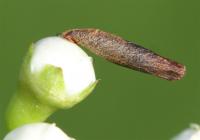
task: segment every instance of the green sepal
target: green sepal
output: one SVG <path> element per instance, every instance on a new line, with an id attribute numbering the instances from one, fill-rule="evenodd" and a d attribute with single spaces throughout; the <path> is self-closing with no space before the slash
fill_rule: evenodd
<path id="1" fill-rule="evenodd" d="M 96 80 L 96 81 L 90 84 L 89 86 L 79 93 L 71 96 L 69 95 L 65 98 L 65 102 L 62 103 L 64 104 L 60 104 L 61 106 L 59 107 L 64 108 L 67 109 L 65 108 L 70 108 L 79 103 L 83 100 L 89 95 L 90 95 L 90 94 L 94 89 L 99 81 L 100 80 Z"/>
<path id="2" fill-rule="evenodd" d="M 64 84 L 62 69 L 58 67 L 56 67 L 52 65 L 47 65 L 39 72 L 35 73 L 31 75 L 32 78 L 30 79 L 31 87 L 34 91 L 36 97 L 43 103 L 59 108 L 69 108 L 73 106 L 81 101 L 90 94 L 98 82 L 98 81 L 95 82 L 90 84 L 89 86 L 79 93 L 76 93 L 72 95 L 69 95 L 66 90 L 65 83 Z"/>
<path id="3" fill-rule="evenodd" d="M 30 84 L 32 89 L 34 90 L 35 95 L 40 101 L 50 105 L 53 106 L 60 107 L 60 105 L 64 100 L 66 96 L 65 89 L 65 87 L 63 78 L 62 69 L 61 68 L 50 65 L 46 65 L 41 71 L 31 74 Z"/>

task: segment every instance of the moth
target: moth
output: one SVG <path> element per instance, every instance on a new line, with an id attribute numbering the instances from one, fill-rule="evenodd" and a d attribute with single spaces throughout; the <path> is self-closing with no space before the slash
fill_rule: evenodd
<path id="1" fill-rule="evenodd" d="M 61 34 L 60 36 L 78 45 L 86 48 L 97 55 L 102 57 L 111 62 L 134 70 L 150 74 L 168 80 L 179 80 L 184 76 L 186 71 L 186 67 L 184 65 L 177 62 L 161 56 L 158 54 L 152 51 L 134 43 L 129 41 L 124 40 L 123 38 L 118 36 L 98 29 L 93 29 L 90 28 L 86 29 L 76 29 L 68 30 L 62 33 Z"/>

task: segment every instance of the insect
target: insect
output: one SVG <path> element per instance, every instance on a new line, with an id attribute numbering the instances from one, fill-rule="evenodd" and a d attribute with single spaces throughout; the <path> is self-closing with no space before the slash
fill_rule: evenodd
<path id="1" fill-rule="evenodd" d="M 120 37 L 116 35 L 96 29 L 92 29 L 88 28 L 89 29 L 74 29 L 63 32 L 60 36 L 68 40 L 77 44 L 78 45 L 86 48 L 97 55 L 102 57 L 111 62 L 128 68 L 142 72 L 151 74 L 164 79 L 169 80 L 180 80 L 185 74 L 186 69 L 184 65 L 181 64 L 167 58 L 161 56 L 148 49 L 145 48 L 132 42 L 127 41 Z"/>

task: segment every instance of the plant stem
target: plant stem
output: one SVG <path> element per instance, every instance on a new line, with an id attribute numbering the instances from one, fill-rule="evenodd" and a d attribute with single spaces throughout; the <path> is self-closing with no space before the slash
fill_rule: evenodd
<path id="1" fill-rule="evenodd" d="M 9 106 L 6 113 L 6 118 L 8 129 L 11 130 L 23 124 L 32 123 L 46 120 L 50 115 L 51 114 L 56 111 L 56 108 L 42 103 L 36 98 L 30 89 L 24 86 L 19 86 L 19 87 L 16 93 L 12 98 L 10 102 Z"/>

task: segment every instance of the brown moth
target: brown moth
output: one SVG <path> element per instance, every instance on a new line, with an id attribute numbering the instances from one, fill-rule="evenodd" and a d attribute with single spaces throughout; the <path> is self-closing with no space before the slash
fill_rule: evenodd
<path id="1" fill-rule="evenodd" d="M 92 29 L 88 28 L 90 29 L 73 29 L 62 33 L 61 36 L 62 37 L 77 44 L 86 48 L 97 55 L 102 57 L 109 61 L 122 66 L 125 67 L 142 72 L 148 73 L 156 76 L 162 78 L 169 80 L 177 80 L 181 79 L 184 75 L 186 70 L 185 66 L 181 64 L 167 58 L 161 56 L 148 49 L 145 48 L 132 42 L 127 41 L 120 37 L 107 32 L 102 31 L 98 29 Z"/>

